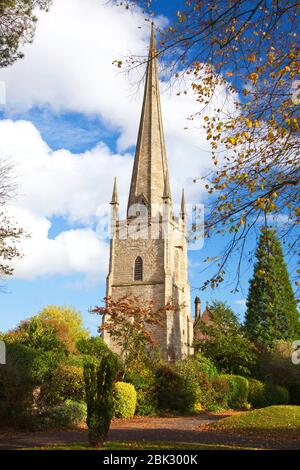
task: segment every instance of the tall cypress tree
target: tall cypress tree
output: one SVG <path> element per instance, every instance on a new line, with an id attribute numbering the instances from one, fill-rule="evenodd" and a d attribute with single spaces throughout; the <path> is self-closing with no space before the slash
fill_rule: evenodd
<path id="1" fill-rule="evenodd" d="M 295 298 L 284 257 L 282 247 L 275 231 L 268 229 L 264 229 L 261 234 L 256 253 L 256 263 L 254 267 L 254 274 L 250 281 L 250 285 L 247 302 L 247 308 L 245 325 L 245 329 L 249 337 L 256 342 L 267 347 L 272 345 L 275 340 L 283 339 L 287 340 L 300 338 L 300 326 L 298 310 Z"/>

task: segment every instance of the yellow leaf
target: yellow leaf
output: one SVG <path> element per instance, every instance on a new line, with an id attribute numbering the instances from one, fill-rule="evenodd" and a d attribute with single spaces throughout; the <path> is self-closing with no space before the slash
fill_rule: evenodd
<path id="1" fill-rule="evenodd" d="M 249 79 L 255 83 L 256 83 L 256 82 L 258 78 L 258 74 L 256 73 L 250 73 L 248 76 Z"/>
<path id="2" fill-rule="evenodd" d="M 257 273 L 257 274 L 259 277 L 263 277 L 265 274 L 265 270 L 263 269 L 259 269 Z"/>
<path id="3" fill-rule="evenodd" d="M 253 52 L 248 58 L 249 61 L 251 62 L 255 62 L 255 55 Z"/>

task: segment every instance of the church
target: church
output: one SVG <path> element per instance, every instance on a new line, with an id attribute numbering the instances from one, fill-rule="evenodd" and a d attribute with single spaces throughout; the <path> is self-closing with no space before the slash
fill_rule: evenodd
<path id="1" fill-rule="evenodd" d="M 173 211 L 173 207 L 164 137 L 155 43 L 154 28 L 152 24 L 149 55 L 147 66 L 144 95 L 128 201 L 126 220 L 119 220 L 117 181 L 114 182 L 111 204 L 111 217 L 112 233 L 110 245 L 110 256 L 106 295 L 114 300 L 126 297 L 139 298 L 141 303 L 151 299 L 159 309 L 169 303 L 174 306 L 174 310 L 166 312 L 162 328 L 158 327 L 153 333 L 163 359 L 167 361 L 175 361 L 184 358 L 193 353 L 193 322 L 190 309 L 190 287 L 188 279 L 188 264 L 186 234 L 187 226 L 184 190 L 183 189 L 180 213 L 176 216 Z M 104 331 L 103 338 L 112 350 L 116 350 L 108 332 Z"/>

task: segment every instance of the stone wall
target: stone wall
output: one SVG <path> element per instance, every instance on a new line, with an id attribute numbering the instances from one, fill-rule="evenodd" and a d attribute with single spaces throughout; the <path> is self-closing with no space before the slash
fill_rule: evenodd
<path id="1" fill-rule="evenodd" d="M 137 230 L 131 230 L 128 236 L 128 221 L 121 221 L 113 239 L 111 243 L 110 270 L 107 280 L 107 294 L 116 300 L 125 297 L 134 296 L 142 301 L 153 301 L 158 309 L 170 302 L 174 305 L 175 311 L 167 312 L 163 328 L 157 327 L 154 333 L 155 339 L 160 348 L 164 359 L 174 361 L 182 358 L 192 353 L 192 321 L 190 315 L 190 294 L 187 273 L 187 256 L 185 236 L 185 228 L 179 220 L 173 218 L 170 214 L 165 235 L 162 235 L 162 229 L 158 230 L 162 238 L 154 239 L 145 237 L 145 233 L 151 226 L 146 222 Z M 134 270 L 135 260 L 139 255 L 143 261 L 143 281 L 134 281 Z M 106 332 L 104 338 L 111 348 L 116 349 Z"/>

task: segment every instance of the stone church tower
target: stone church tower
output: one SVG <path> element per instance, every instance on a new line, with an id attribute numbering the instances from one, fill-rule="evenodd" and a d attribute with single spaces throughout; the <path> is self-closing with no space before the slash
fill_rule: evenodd
<path id="1" fill-rule="evenodd" d="M 142 110 L 128 202 L 127 215 L 125 220 L 119 220 L 117 184 L 115 180 L 111 204 L 112 222 L 112 234 L 110 252 L 109 273 L 107 277 L 107 295 L 116 300 L 126 296 L 139 298 L 142 302 L 152 299 L 159 308 L 171 302 L 175 307 L 175 311 L 168 311 L 165 315 L 163 328 L 157 327 L 154 336 L 164 359 L 170 361 L 181 359 L 192 353 L 193 331 L 193 324 L 190 314 L 190 289 L 187 272 L 186 217 L 184 191 L 182 195 L 181 209 L 178 217 L 174 217 L 172 202 L 162 120 L 156 56 L 154 30 L 152 25 L 150 48 Z M 112 349 L 117 350 L 108 333 L 104 331 L 104 340 Z"/>

